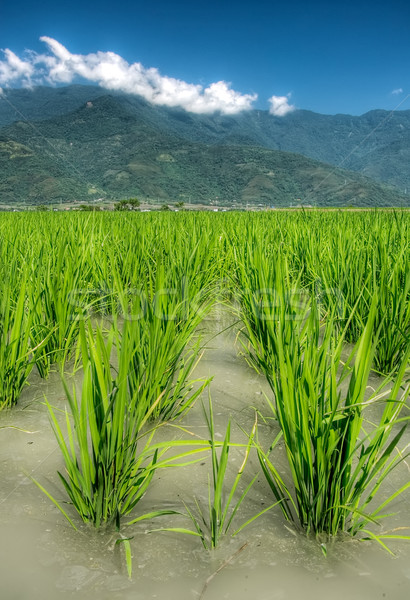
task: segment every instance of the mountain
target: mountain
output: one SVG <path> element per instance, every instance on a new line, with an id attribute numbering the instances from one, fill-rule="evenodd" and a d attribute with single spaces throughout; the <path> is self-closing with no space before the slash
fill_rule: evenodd
<path id="1" fill-rule="evenodd" d="M 271 116 L 268 111 L 247 111 L 234 116 L 214 115 L 194 115 L 179 109 L 154 108 L 140 99 L 132 96 L 122 96 L 117 100 L 127 104 L 136 116 L 155 122 L 162 127 L 186 140 L 210 144 L 237 145 L 250 145 L 296 153 L 336 166 L 355 171 L 383 183 L 396 186 L 401 192 L 410 187 L 410 111 L 389 112 L 381 110 L 371 111 L 361 116 L 339 115 L 323 115 L 303 110 L 294 111 L 283 117 Z"/>
<path id="2" fill-rule="evenodd" d="M 11 124 L 16 121 L 22 120 L 33 121 L 44 120 L 70 112 L 78 108 L 83 104 L 90 100 L 97 98 L 106 93 L 99 87 L 83 85 L 71 85 L 57 88 L 40 86 L 32 88 L 6 89 L 0 96 L 0 127 Z"/>
<path id="3" fill-rule="evenodd" d="M 308 158 L 308 154 L 334 164 L 343 153 L 356 146 L 376 127 L 372 149 L 366 139 L 349 158 L 355 157 L 357 170 L 381 181 L 380 171 L 389 171 L 390 183 L 397 177 L 405 178 L 408 128 L 406 118 L 410 121 L 410 112 L 397 113 L 388 120 L 382 110 L 359 117 L 317 115 L 306 111 L 297 111 L 282 118 L 274 117 L 263 111 L 253 111 L 233 116 L 191 114 L 179 109 L 155 107 L 138 97 L 122 94 L 108 94 L 99 88 L 88 86 L 70 86 L 62 88 L 36 88 L 32 90 L 7 90 L 0 98 L 0 184 L 0 202 L 12 204 L 21 201 L 32 203 L 106 198 L 115 199 L 133 196 L 161 202 L 180 200 L 202 203 L 214 201 L 239 205 L 246 203 L 281 206 L 297 203 L 325 205 L 409 205 L 408 198 L 392 187 L 380 185 L 367 177 Z M 402 158 L 386 162 L 386 151 Z"/>

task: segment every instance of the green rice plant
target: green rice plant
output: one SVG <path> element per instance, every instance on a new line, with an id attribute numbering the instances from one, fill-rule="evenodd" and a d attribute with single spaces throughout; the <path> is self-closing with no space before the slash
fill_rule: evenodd
<path id="1" fill-rule="evenodd" d="M 191 373 L 202 356 L 200 337 L 196 338 L 195 331 L 211 305 L 211 301 L 198 302 L 187 289 L 187 284 L 171 287 L 167 283 L 163 267 L 157 269 L 153 298 L 149 299 L 154 290 L 146 290 L 144 294 L 138 293 L 132 300 L 132 312 L 124 321 L 118 343 L 126 345 L 130 351 L 130 366 L 127 376 L 131 396 L 138 395 L 140 406 L 144 406 L 152 419 L 171 420 L 183 415 L 193 404 L 211 380 L 191 380 Z M 123 307 L 127 301 L 120 289 L 118 294 Z M 155 409 L 151 409 L 155 402 Z"/>
<path id="2" fill-rule="evenodd" d="M 33 353 L 34 349 L 30 347 L 31 314 L 26 312 L 26 282 L 23 278 L 15 304 L 12 299 L 12 292 L 8 280 L 3 284 L 0 297 L 0 409 L 11 406 L 16 403 L 33 367 Z"/>
<path id="3" fill-rule="evenodd" d="M 217 547 L 222 537 L 228 533 L 237 512 L 257 478 L 260 474 L 256 474 L 243 490 L 239 498 L 235 499 L 235 494 L 242 478 L 254 440 L 257 424 L 256 420 L 250 435 L 248 443 L 245 447 L 245 455 L 228 494 L 226 490 L 226 484 L 228 463 L 230 447 L 239 445 L 230 443 L 231 422 L 228 423 L 223 443 L 217 442 L 215 438 L 215 428 L 211 398 L 209 396 L 209 409 L 208 413 L 203 405 L 203 410 L 209 434 L 209 447 L 211 452 L 212 470 L 212 477 L 208 479 L 208 504 L 205 510 L 195 497 L 195 506 L 192 510 L 184 501 L 187 516 L 192 522 L 195 529 L 165 527 L 157 531 L 172 531 L 199 537 L 205 549 L 210 550 Z M 276 501 L 274 504 L 264 509 L 241 525 L 231 536 L 236 535 L 260 516 L 278 504 Z"/>
<path id="4" fill-rule="evenodd" d="M 179 440 L 154 444 L 153 437 L 159 426 L 148 429 L 146 425 L 160 398 L 147 410 L 139 401 L 139 394 L 131 395 L 126 378 L 130 367 L 131 350 L 125 338 L 117 349 L 118 359 L 117 375 L 113 375 L 111 360 L 116 333 L 113 327 L 105 340 L 100 327 L 94 333 L 89 325 L 80 323 L 81 356 L 84 375 L 80 399 L 74 387 L 71 392 L 63 377 L 63 381 L 70 412 L 65 412 L 65 429 L 58 421 L 55 410 L 47 402 L 54 431 L 64 459 L 66 473 L 59 475 L 70 501 L 83 521 L 92 523 L 97 528 L 104 524 L 115 523 L 118 530 L 123 517 L 131 512 L 145 494 L 156 470 L 172 466 L 189 456 L 187 463 L 196 462 L 195 453 L 204 451 L 204 442 Z M 140 520 L 170 513 L 160 509 L 130 520 L 129 525 Z M 189 446 L 189 450 L 166 458 L 169 447 Z M 36 482 L 61 511 L 74 527 L 74 523 L 61 506 L 40 484 Z"/>
<path id="5" fill-rule="evenodd" d="M 374 362 L 375 369 L 382 373 L 388 374 L 393 371 L 397 371 L 410 345 L 410 270 L 409 249 L 404 246 L 395 255 L 393 265 L 386 255 L 378 261 L 380 265 L 377 275 L 378 280 L 373 286 L 371 293 L 376 289 L 379 300 L 377 313 L 376 324 L 379 328 L 379 342 L 376 347 Z"/>
<path id="6" fill-rule="evenodd" d="M 277 501 L 282 500 L 280 505 L 286 519 L 299 523 L 304 530 L 317 534 L 336 535 L 340 530 L 355 535 L 361 532 L 382 542 L 383 534 L 369 533 L 368 524 L 382 521 L 384 508 L 410 486 L 406 484 L 383 502 L 375 503 L 374 498 L 383 482 L 404 457 L 396 449 L 406 428 L 407 418 L 400 415 L 407 399 L 409 387 L 405 382 L 410 353 L 408 345 L 404 347 L 396 377 L 386 381 L 365 401 L 365 395 L 383 323 L 379 319 L 380 298 L 375 287 L 362 334 L 346 364 L 341 360 L 345 337 L 360 297 L 341 330 L 337 304 L 327 306 L 327 313 L 323 315 L 323 306 L 318 306 L 314 295 L 296 302 L 291 300 L 299 297 L 299 280 L 290 275 L 285 256 L 265 254 L 261 240 L 255 237 L 251 243 L 237 250 L 237 282 L 244 338 L 243 344 L 249 355 L 248 360 L 266 376 L 273 393 L 269 403 L 274 418 L 279 424 L 280 432 L 266 452 L 258 442 L 260 464 Z M 275 468 L 271 453 L 280 439 L 283 441 L 290 470 L 291 483 Z M 370 410 L 383 410 L 376 424 L 364 421 Z M 392 381 L 388 394 L 382 391 Z"/>
<path id="7" fill-rule="evenodd" d="M 237 292 L 238 308 L 237 313 L 243 325 L 240 340 L 245 350 L 245 356 L 250 364 L 258 370 L 263 372 L 269 380 L 274 369 L 274 362 L 278 353 L 279 336 L 285 345 L 291 343 L 294 329 L 303 325 L 306 321 L 309 308 L 308 296 L 301 286 L 299 279 L 293 280 L 289 271 L 286 258 L 282 255 L 274 257 L 267 257 L 262 246 L 256 240 L 244 244 L 242 250 L 237 248 Z"/>
<path id="8" fill-rule="evenodd" d="M 42 249 L 33 266 L 33 273 L 37 271 L 37 265 L 47 263 L 44 267 L 42 277 L 37 274 L 32 284 L 31 310 L 32 314 L 32 329 L 31 334 L 34 346 L 46 338 L 46 343 L 42 345 L 41 352 L 37 352 L 35 360 L 38 371 L 41 377 L 46 378 L 53 363 L 64 363 L 70 356 L 75 347 L 79 331 L 79 321 L 86 312 L 86 308 L 77 302 L 76 293 L 81 287 L 86 267 L 83 268 L 80 254 L 82 250 L 69 245 L 65 246 L 61 244 L 57 249 L 57 256 L 46 257 Z"/>
<path id="9" fill-rule="evenodd" d="M 404 491 L 410 487 L 408 482 L 378 505 L 373 501 L 384 481 L 404 457 L 396 448 L 406 428 L 408 419 L 400 414 L 408 396 L 409 384 L 402 389 L 410 352 L 406 353 L 396 378 L 386 396 L 382 391 L 384 383 L 366 401 L 365 396 L 376 344 L 374 330 L 377 302 L 377 297 L 371 307 L 365 330 L 346 364 L 340 373 L 343 336 L 335 341 L 332 315 L 321 328 L 318 309 L 313 301 L 308 321 L 301 327 L 294 327 L 291 339 L 286 344 L 281 322 L 278 327 L 276 346 L 277 353 L 268 377 L 274 396 L 274 408 L 285 446 L 293 487 L 293 492 L 279 475 L 268 454 L 259 447 L 260 462 L 267 480 L 276 498 L 283 497 L 287 499 L 281 505 L 286 519 L 299 522 L 304 531 L 320 534 L 336 535 L 340 530 L 354 536 L 363 531 L 382 543 L 383 534 L 368 533 L 369 523 L 378 523 L 387 516 L 382 511 Z M 365 414 L 371 407 L 379 409 L 381 404 L 384 410 L 376 423 L 365 422 Z M 341 383 L 348 386 L 342 393 Z M 395 537 L 409 539 L 407 535 Z"/>
<path id="10" fill-rule="evenodd" d="M 130 351 L 130 361 L 127 379 L 131 395 L 138 395 L 140 404 L 150 415 L 151 420 L 173 420 L 187 412 L 212 379 L 192 379 L 192 372 L 201 356 L 199 341 L 186 347 L 183 336 L 185 332 L 176 332 L 174 327 L 168 323 L 164 328 L 164 322 L 154 318 L 147 323 L 139 321 L 134 322 L 126 321 L 122 327 L 121 344 L 126 344 Z"/>
<path id="11" fill-rule="evenodd" d="M 346 327 L 345 338 L 348 342 L 356 343 L 363 331 L 374 295 L 378 295 L 379 303 L 377 308 L 375 325 L 379 332 L 379 342 L 375 350 L 374 366 L 379 372 L 387 374 L 398 369 L 403 355 L 409 343 L 410 333 L 410 294 L 408 220 L 404 213 L 393 212 L 393 214 L 373 215 L 370 222 L 362 216 L 349 220 L 343 219 L 342 228 L 337 222 L 335 233 L 319 243 L 316 251 L 317 257 L 310 260 L 312 273 L 311 280 L 315 281 L 321 302 L 325 310 L 337 311 L 339 319 L 334 322 L 339 331 Z"/>

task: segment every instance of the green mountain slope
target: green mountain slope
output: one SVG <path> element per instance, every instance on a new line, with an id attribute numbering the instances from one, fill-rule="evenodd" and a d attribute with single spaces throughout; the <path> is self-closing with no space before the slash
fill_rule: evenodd
<path id="1" fill-rule="evenodd" d="M 239 145 L 233 133 L 223 138 L 221 128 L 226 131 L 225 120 L 196 118 L 181 111 L 157 110 L 137 98 L 107 95 L 82 103 L 79 109 L 41 121 L 19 121 L 0 129 L 0 202 L 52 202 L 101 198 L 114 199 L 134 196 L 153 201 L 188 201 L 194 203 L 213 202 L 240 205 L 247 203 L 281 206 L 297 203 L 325 205 L 361 205 L 367 206 L 406 205 L 407 199 L 391 188 L 379 185 L 367 178 L 291 153 L 245 144 Z M 196 130 L 198 140 L 189 140 L 186 131 Z M 213 137 L 213 143 L 203 143 L 202 127 L 209 138 Z M 217 143 L 219 136 L 224 143 Z"/>
<path id="2" fill-rule="evenodd" d="M 381 182 L 397 186 L 402 192 L 410 188 L 410 110 L 390 112 L 375 110 L 360 116 L 338 115 L 324 115 L 302 110 L 298 110 L 283 117 L 274 117 L 266 111 L 253 110 L 232 116 L 214 115 L 195 115 L 180 109 L 153 106 L 139 97 L 118 93 L 111 93 L 120 110 L 124 109 L 134 118 L 160 132 L 189 141 L 215 145 L 247 145 L 298 153 L 317 160 L 359 172 Z M 92 101 L 107 94 L 103 89 L 93 86 L 72 85 L 58 88 L 37 87 L 32 90 L 22 89 L 6 90 L 0 97 L 0 127 L 24 119 L 35 121 L 49 119 L 78 109 L 88 101 Z"/>
<path id="3" fill-rule="evenodd" d="M 47 87 L 41 86 L 33 88 L 7 89 L 0 95 L 0 127 L 12 124 L 13 122 L 21 120 L 37 121 L 47 119 L 70 112 L 77 109 L 88 101 L 106 94 L 107 92 L 98 87 L 82 85 L 71 85 L 62 87 Z"/>

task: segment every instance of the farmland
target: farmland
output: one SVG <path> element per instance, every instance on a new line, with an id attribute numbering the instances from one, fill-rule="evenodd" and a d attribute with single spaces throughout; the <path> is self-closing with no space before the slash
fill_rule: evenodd
<path id="1" fill-rule="evenodd" d="M 186 573 L 191 556 L 194 576 L 204 582 L 231 558 L 264 569 L 277 560 L 288 569 L 287 552 L 313 572 L 328 573 L 329 561 L 340 555 L 347 562 L 379 547 L 385 562 L 391 553 L 409 553 L 409 478 L 407 462 L 410 343 L 410 214 L 404 211 L 304 211 L 259 213 L 0 213 L 0 467 L 6 486 L 1 520 L 12 529 L 13 519 L 40 520 L 50 547 L 65 555 L 64 540 L 83 557 L 99 553 L 94 573 L 78 586 L 85 594 L 100 593 L 113 573 L 130 596 L 140 575 L 137 565 L 158 561 L 159 547 L 171 554 L 169 572 Z M 36 506 L 40 514 L 25 513 L 25 506 Z M 371 597 L 371 584 L 360 597 Z M 21 456 L 10 454 L 12 448 L 20 448 Z"/>

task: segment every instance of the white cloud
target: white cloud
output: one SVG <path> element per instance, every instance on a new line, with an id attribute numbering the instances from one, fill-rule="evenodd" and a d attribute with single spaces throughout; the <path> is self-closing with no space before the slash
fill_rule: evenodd
<path id="1" fill-rule="evenodd" d="M 297 108 L 293 105 L 289 104 L 290 94 L 284 96 L 273 96 L 267 101 L 270 103 L 270 107 L 269 111 L 271 115 L 283 117 L 290 112 L 294 111 Z"/>
<path id="2" fill-rule="evenodd" d="M 5 60 L 0 62 L 0 82 L 4 84 L 19 82 L 26 86 L 31 86 L 31 79 L 34 73 L 34 66 L 29 60 L 27 61 L 22 60 L 9 49 L 4 49 Z"/>
<path id="3" fill-rule="evenodd" d="M 181 107 L 188 111 L 196 113 L 211 113 L 217 111 L 227 114 L 235 114 L 243 110 L 249 110 L 257 98 L 257 94 L 242 94 L 232 89 L 229 83 L 222 81 L 210 84 L 207 88 L 177 79 L 161 75 L 157 68 L 146 68 L 140 63 L 130 64 L 120 56 L 112 52 L 100 52 L 84 55 L 71 53 L 59 42 L 46 36 L 39 38 L 47 45 L 48 53 L 40 54 L 33 52 L 27 53 L 26 60 L 21 59 L 8 49 L 4 50 L 5 60 L 0 61 L 0 84 L 7 86 L 11 84 L 20 84 L 27 86 L 45 84 L 70 83 L 78 77 L 97 84 L 104 88 L 140 95 L 153 104 L 175 107 Z"/>
<path id="4" fill-rule="evenodd" d="M 402 88 L 399 88 L 392 90 L 391 94 L 395 95 L 399 95 L 403 93 L 403 89 Z"/>

